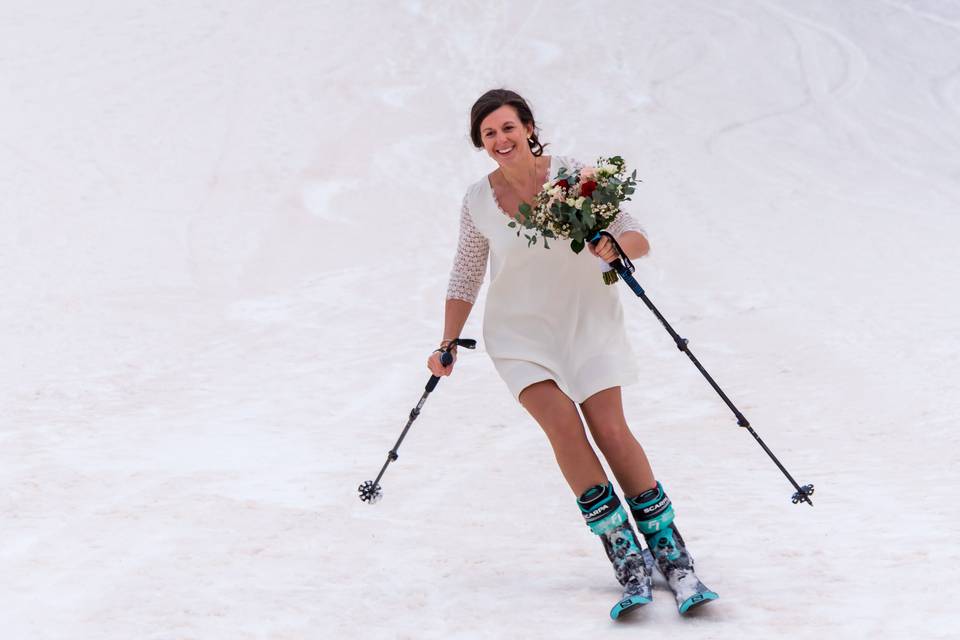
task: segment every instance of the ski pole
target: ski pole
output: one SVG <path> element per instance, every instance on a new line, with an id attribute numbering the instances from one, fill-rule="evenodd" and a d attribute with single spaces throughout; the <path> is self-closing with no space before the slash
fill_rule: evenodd
<path id="1" fill-rule="evenodd" d="M 797 491 L 790 497 L 794 505 L 804 501 L 813 507 L 810 497 L 814 492 L 814 484 L 800 486 L 753 429 L 746 418 L 736 407 L 695 357 L 688 347 L 688 340 L 678 335 L 645 294 L 644 290 L 632 275 L 635 267 L 612 235 L 606 231 L 599 231 L 589 240 L 594 246 L 603 235 L 610 239 L 623 260 L 616 259 L 609 264 L 638 297 L 640 297 L 661 323 L 676 343 L 677 348 L 684 352 L 734 414 L 740 427 L 746 428 L 785 476 Z"/>
<path id="2" fill-rule="evenodd" d="M 379 483 L 389 464 L 398 458 L 398 449 L 413 422 L 419 414 L 429 394 L 433 391 L 441 377 L 432 374 L 425 386 L 425 390 L 418 403 L 411 411 L 407 422 L 393 448 L 388 452 L 387 459 L 375 480 L 363 482 L 358 488 L 359 496 L 362 501 L 374 504 L 382 498 L 382 488 Z M 476 346 L 476 340 L 457 338 L 441 349 L 440 361 L 445 367 L 453 362 L 453 357 L 449 350 L 452 345 L 458 345 L 473 350 Z"/>

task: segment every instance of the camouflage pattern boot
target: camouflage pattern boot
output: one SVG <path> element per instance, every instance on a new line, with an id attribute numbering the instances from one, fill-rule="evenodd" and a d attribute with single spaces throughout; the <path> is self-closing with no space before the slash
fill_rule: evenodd
<path id="1" fill-rule="evenodd" d="M 616 619 L 628 611 L 639 607 L 652 601 L 652 566 L 646 561 L 638 538 L 611 484 L 593 486 L 582 494 L 578 500 L 578 505 L 590 529 L 600 537 L 607 555 L 613 566 L 616 577 L 623 589 L 623 595 L 610 611 L 611 618 Z"/>
<path id="2" fill-rule="evenodd" d="M 655 487 L 633 498 L 628 498 L 627 502 L 635 518 L 639 530 L 643 534 L 652 553 L 656 567 L 664 578 L 675 596 L 679 612 L 683 614 L 689 610 L 719 597 L 716 593 L 710 590 L 699 580 L 694 571 L 694 563 L 675 524 L 672 504 L 663 489 L 659 481 Z"/>

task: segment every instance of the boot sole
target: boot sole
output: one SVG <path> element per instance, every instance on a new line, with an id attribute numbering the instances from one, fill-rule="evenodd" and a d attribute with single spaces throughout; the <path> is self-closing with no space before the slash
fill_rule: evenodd
<path id="1" fill-rule="evenodd" d="M 679 606 L 679 610 L 680 614 L 685 614 L 694 609 L 719 598 L 717 593 L 710 591 L 704 591 L 688 598 Z"/>
<path id="2" fill-rule="evenodd" d="M 610 610 L 610 618 L 615 620 L 630 612 L 635 610 L 646 604 L 649 604 L 653 600 L 640 596 L 631 596 L 620 601 Z"/>

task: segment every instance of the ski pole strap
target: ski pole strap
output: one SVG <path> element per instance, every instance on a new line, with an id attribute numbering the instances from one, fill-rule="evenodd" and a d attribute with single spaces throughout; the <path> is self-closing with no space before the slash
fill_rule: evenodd
<path id="1" fill-rule="evenodd" d="M 467 339 L 457 338 L 449 342 L 447 346 L 448 349 L 452 345 L 462 346 L 469 349 L 475 349 L 477 341 L 474 339 Z"/>
<path id="2" fill-rule="evenodd" d="M 440 348 L 434 350 L 434 352 L 440 352 L 444 354 L 448 353 L 453 347 L 462 346 L 469 349 L 475 349 L 476 345 L 476 339 L 467 339 L 456 338 L 442 341 Z M 445 365 L 450 363 L 448 361 L 444 361 L 444 356 L 441 356 L 441 360 Z"/>

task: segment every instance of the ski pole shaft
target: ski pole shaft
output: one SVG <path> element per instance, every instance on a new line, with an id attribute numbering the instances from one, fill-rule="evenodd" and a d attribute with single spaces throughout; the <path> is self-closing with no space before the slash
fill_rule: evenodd
<path id="1" fill-rule="evenodd" d="M 738 425 L 747 429 L 796 490 L 791 499 L 794 504 L 805 502 L 813 506 L 810 496 L 814 493 L 814 486 L 810 484 L 801 487 L 754 430 L 747 420 L 688 348 L 688 340 L 679 336 L 646 295 L 644 290 L 633 276 L 634 267 L 616 242 L 608 232 L 603 231 L 594 235 L 590 241 L 593 245 L 599 240 L 601 235 L 605 235 L 612 239 L 617 250 L 626 261 L 627 266 L 619 259 L 609 262 L 610 266 L 616 270 L 619 276 L 646 305 L 660 322 L 674 341 L 678 349 L 686 354 L 691 361 L 736 417 Z"/>
<path id="2" fill-rule="evenodd" d="M 383 494 L 379 483 L 389 465 L 398 458 L 398 450 L 413 422 L 418 417 L 427 398 L 436 387 L 441 377 L 432 374 L 426 383 L 424 391 L 417 404 L 410 412 L 407 422 L 393 448 L 388 452 L 386 460 L 374 481 L 365 481 L 358 489 L 362 501 L 373 503 Z M 449 366 L 453 361 L 453 356 L 449 350 L 451 346 L 456 345 L 471 349 L 476 348 L 476 340 L 458 338 L 445 347 L 441 349 L 440 361 L 443 366 Z"/>
<path id="3" fill-rule="evenodd" d="M 410 412 L 408 420 L 393 448 L 388 452 L 386 461 L 373 483 L 378 484 L 386 470 L 387 466 L 398 458 L 397 451 L 415 419 L 419 416 L 420 410 L 424 404 L 428 396 L 433 390 L 439 380 L 438 376 L 432 375 L 426 386 L 425 390 L 418 403 Z M 441 354 L 441 363 L 445 366 L 449 365 L 452 361 L 452 357 L 447 351 Z"/>

